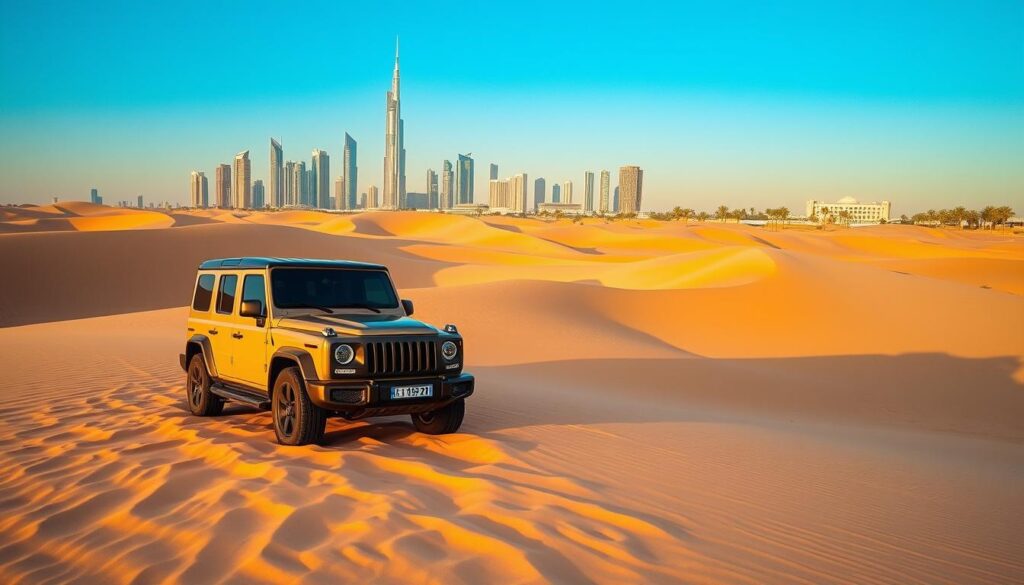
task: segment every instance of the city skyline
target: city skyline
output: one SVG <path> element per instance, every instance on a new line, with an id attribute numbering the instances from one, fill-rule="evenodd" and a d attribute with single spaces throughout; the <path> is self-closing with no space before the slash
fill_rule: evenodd
<path id="1" fill-rule="evenodd" d="M 341 154 L 343 131 L 361 140 L 364 162 L 358 192 L 383 183 L 380 93 L 396 32 L 407 50 L 402 109 L 408 120 L 406 174 L 415 178 L 408 188 L 419 192 L 422 173 L 461 152 L 473 152 L 475 160 L 546 177 L 553 186 L 568 179 L 583 185 L 583 171 L 637 163 L 645 169 L 644 208 L 800 205 L 807 200 L 837 200 L 845 196 L 894 202 L 893 213 L 1001 201 L 1024 208 L 1024 171 L 1017 162 L 1024 154 L 1024 68 L 1019 57 L 1021 5 L 995 2 L 942 8 L 915 2 L 884 8 L 886 27 L 875 27 L 882 5 L 868 4 L 861 14 L 845 14 L 790 1 L 773 13 L 755 6 L 738 22 L 726 10 L 681 4 L 615 19 L 596 10 L 592 30 L 614 35 L 620 21 L 644 32 L 643 42 L 607 48 L 597 33 L 549 54 L 549 45 L 530 32 L 509 53 L 490 37 L 435 41 L 410 23 L 430 17 L 432 7 L 403 7 L 401 21 L 383 18 L 345 58 L 319 59 L 261 83 L 237 80 L 258 75 L 266 66 L 299 61 L 293 47 L 277 47 L 279 58 L 228 26 L 222 45 L 183 46 L 170 39 L 181 24 L 160 12 L 97 10 L 77 13 L 74 26 L 30 5 L 10 8 L 2 30 L 4 92 L 0 98 L 0 127 L 8 139 L 0 147 L 0 202 L 47 202 L 54 196 L 87 200 L 89 187 L 98 186 L 113 202 L 144 194 L 148 201 L 189 202 L 188 172 L 195 168 L 213 177 L 215 166 L 242 149 L 261 154 L 271 135 L 293 154 L 317 148 Z M 142 77 L 130 84 L 116 46 L 159 25 L 169 36 L 138 37 L 147 68 L 127 67 Z M 225 47 L 236 40 L 246 58 L 216 82 L 194 75 L 193 63 L 236 54 Z M 266 154 L 253 155 L 251 177 L 265 180 L 272 199 L 275 188 Z M 551 27 L 572 22 L 574 7 L 562 6 L 544 13 Z M 487 193 L 488 174 L 474 174 L 475 200 Z M 354 8 L 352 17 L 374 21 L 383 8 Z M 256 22 L 271 22 L 272 10 L 257 4 L 250 13 Z M 484 23 L 492 10 L 457 17 L 465 25 Z M 314 53 L 341 55 L 331 40 L 317 41 Z M 47 173 L 42 161 L 60 158 L 61 172 Z M 814 10 L 815 26 L 792 15 Z M 325 11 L 325 22 L 338 17 L 340 8 Z M 64 39 L 50 47 L 36 38 Z M 779 44 L 776 33 L 798 40 Z M 857 42 L 870 30 L 872 43 Z"/>

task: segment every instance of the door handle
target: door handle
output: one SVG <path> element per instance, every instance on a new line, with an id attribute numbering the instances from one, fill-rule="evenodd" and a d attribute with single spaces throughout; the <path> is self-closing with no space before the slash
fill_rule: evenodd
<path id="1" fill-rule="evenodd" d="M 209 334 L 214 335 L 218 334 L 218 330 L 214 329 L 210 329 L 208 332 Z"/>
<path id="2" fill-rule="evenodd" d="M 239 333 L 235 332 L 237 333 L 233 333 L 232 336 L 233 337 L 237 339 L 241 339 L 244 337 L 243 334 Z"/>

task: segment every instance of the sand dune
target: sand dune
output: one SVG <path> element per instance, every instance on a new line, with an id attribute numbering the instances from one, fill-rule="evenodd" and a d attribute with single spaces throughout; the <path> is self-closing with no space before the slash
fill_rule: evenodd
<path id="1" fill-rule="evenodd" d="M 174 219 L 167 214 L 157 211 L 123 208 L 113 208 L 84 202 L 70 201 L 44 206 L 8 207 L 0 223 L 0 234 L 11 233 L 62 231 L 74 230 L 79 231 L 110 231 L 119 230 L 165 228 L 174 225 Z"/>
<path id="2" fill-rule="evenodd" d="M 0 290 L 0 348 L 6 382 L 0 396 L 0 579 L 4 582 L 202 583 L 339 582 L 776 583 L 1016 583 L 1024 573 L 1024 504 L 1024 241 L 1006 236 L 896 226 L 836 231 L 772 230 L 725 224 L 481 219 L 435 214 L 182 211 L 155 228 L 0 234 L 0 273 L 14 275 Z M 387 263 L 421 318 L 437 324 L 456 323 L 467 339 L 466 360 L 479 382 L 462 433 L 443 437 L 418 436 L 404 417 L 359 423 L 330 422 L 325 446 L 286 449 L 275 444 L 268 414 L 235 406 L 211 420 L 189 416 L 183 402 L 183 375 L 176 363 L 195 265 L 203 258 L 244 254 L 349 258 Z M 128 225 L 100 208 L 31 209 L 2 222 L 93 219 Z"/>

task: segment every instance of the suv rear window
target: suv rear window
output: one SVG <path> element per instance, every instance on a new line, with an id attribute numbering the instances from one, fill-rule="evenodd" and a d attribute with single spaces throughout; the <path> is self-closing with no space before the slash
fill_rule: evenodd
<path id="1" fill-rule="evenodd" d="M 217 312 L 223 314 L 231 314 L 234 306 L 235 292 L 238 277 L 235 275 L 225 275 L 221 277 L 217 305 Z"/>
<path id="2" fill-rule="evenodd" d="M 215 279 L 214 274 L 203 274 L 198 279 L 193 301 L 192 308 L 197 311 L 208 311 L 211 304 Z"/>

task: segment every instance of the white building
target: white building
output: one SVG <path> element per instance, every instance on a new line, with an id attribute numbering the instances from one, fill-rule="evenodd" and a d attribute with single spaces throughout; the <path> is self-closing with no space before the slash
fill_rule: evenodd
<path id="1" fill-rule="evenodd" d="M 552 214 L 556 212 L 560 212 L 564 215 L 584 215 L 585 213 L 581 204 L 577 203 L 541 203 L 538 208 L 538 213 L 548 212 Z"/>
<path id="2" fill-rule="evenodd" d="M 521 173 L 506 179 L 493 179 L 489 181 L 489 210 L 493 213 L 527 213 L 527 185 L 528 179 L 527 174 Z"/>
<path id="3" fill-rule="evenodd" d="M 840 211 L 847 211 L 850 215 L 850 223 L 877 223 L 881 220 L 889 221 L 891 202 L 887 201 L 863 203 L 852 197 L 845 197 L 834 203 L 814 200 L 807 201 L 806 212 L 808 217 L 816 215 L 820 220 L 824 220 L 822 210 L 827 208 L 828 214 L 838 221 Z"/>

